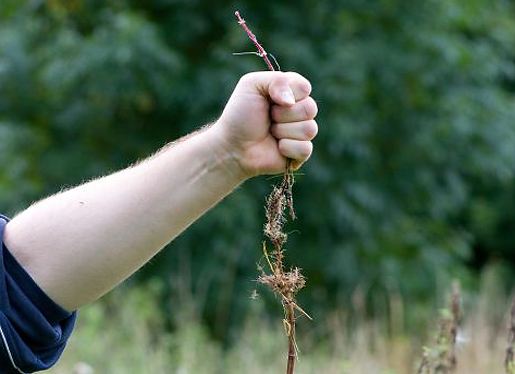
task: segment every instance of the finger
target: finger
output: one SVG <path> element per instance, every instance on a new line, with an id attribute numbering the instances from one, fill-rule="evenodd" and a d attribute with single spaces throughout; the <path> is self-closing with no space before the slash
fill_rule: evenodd
<path id="1" fill-rule="evenodd" d="M 306 161 L 311 155 L 313 148 L 313 144 L 309 141 L 303 141 L 288 139 L 281 139 L 278 144 L 279 150 L 281 154 L 285 157 L 292 159 L 298 163 L 299 162 L 301 163 Z"/>
<path id="2" fill-rule="evenodd" d="M 295 72 L 286 72 L 285 75 L 288 76 L 290 86 L 294 94 L 296 101 L 300 101 L 308 97 L 312 93 L 312 88 L 311 84 L 308 79 L 299 74 Z"/>
<path id="3" fill-rule="evenodd" d="M 318 131 L 318 126 L 316 120 L 308 120 L 306 121 L 297 122 L 289 123 L 279 123 L 273 124 L 271 128 L 271 132 L 274 137 L 278 139 L 291 139 L 304 141 L 308 141 L 313 139 L 316 135 Z"/>
<path id="4" fill-rule="evenodd" d="M 298 73 L 288 72 L 277 76 L 271 83 L 269 87 L 269 94 L 271 99 L 277 104 L 287 106 L 293 106 L 297 102 L 303 100 L 308 97 L 311 92 L 311 85 L 309 81 Z"/>
<path id="5" fill-rule="evenodd" d="M 309 120 L 314 119 L 318 111 L 316 103 L 311 97 L 307 97 L 307 98 L 298 102 L 294 105 L 290 107 L 281 106 L 277 105 L 272 106 L 271 113 L 272 118 L 274 122 L 279 123 L 297 122 Z"/>

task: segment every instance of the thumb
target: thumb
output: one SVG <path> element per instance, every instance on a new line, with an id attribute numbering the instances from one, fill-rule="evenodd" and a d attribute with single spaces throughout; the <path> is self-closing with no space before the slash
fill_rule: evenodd
<path id="1" fill-rule="evenodd" d="M 271 81 L 268 92 L 271 99 L 277 104 L 284 106 L 293 106 L 296 102 L 294 94 L 292 89 L 290 86 L 288 77 L 284 73 Z"/>
<path id="2" fill-rule="evenodd" d="M 299 74 L 291 72 L 254 72 L 246 75 L 244 78 L 254 85 L 262 95 L 268 97 L 278 105 L 291 107 L 298 101 L 305 99 L 311 92 L 311 85 L 308 80 Z"/>

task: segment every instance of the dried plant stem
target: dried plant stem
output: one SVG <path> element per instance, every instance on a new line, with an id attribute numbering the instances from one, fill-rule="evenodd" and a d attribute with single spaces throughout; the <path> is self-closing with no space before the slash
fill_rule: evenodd
<path id="1" fill-rule="evenodd" d="M 294 308 L 291 304 L 286 307 L 287 308 L 286 317 L 289 328 L 289 332 L 288 330 L 287 333 L 289 344 L 288 354 L 287 369 L 286 374 L 293 374 L 295 365 L 296 355 L 295 329 L 295 312 Z"/>
<path id="2" fill-rule="evenodd" d="M 431 348 L 425 347 L 422 361 L 418 370 L 418 374 L 450 374 L 456 372 L 457 364 L 456 348 L 458 329 L 461 320 L 460 299 L 460 289 L 459 284 L 455 281 L 449 307 L 441 311 L 441 316 L 438 325 L 438 332 L 436 340 L 436 346 Z"/>
<path id="3" fill-rule="evenodd" d="M 256 36 L 253 34 L 246 24 L 245 20 L 241 17 L 239 11 L 236 11 L 235 14 L 238 20 L 238 22 L 241 26 L 246 32 L 248 36 L 255 45 L 258 51 L 260 57 L 262 57 L 266 63 L 269 69 L 273 71 L 275 70 L 268 57 L 267 53 L 257 40 Z"/>
<path id="4" fill-rule="evenodd" d="M 287 240 L 287 234 L 281 231 L 285 222 L 284 209 L 288 209 L 290 217 L 293 221 L 296 217 L 293 204 L 293 191 L 294 177 L 290 158 L 286 163 L 286 167 L 281 184 L 274 187 L 266 201 L 266 217 L 267 221 L 264 227 L 264 233 L 274 247 L 269 254 L 266 245 L 263 241 L 263 253 L 272 273 L 268 274 L 263 271 L 257 282 L 267 285 L 275 294 L 280 295 L 285 315 L 283 322 L 288 340 L 288 354 L 286 374 L 293 374 L 297 355 L 297 348 L 295 335 L 296 327 L 296 311 L 310 319 L 309 315 L 298 306 L 295 298 L 298 291 L 305 286 L 305 279 L 298 268 L 293 268 L 289 271 L 285 271 L 284 258 L 284 246 Z M 256 46 L 258 55 L 263 58 L 270 70 L 275 70 L 269 59 L 268 54 L 248 27 L 238 11 L 235 14 L 239 23 Z"/>

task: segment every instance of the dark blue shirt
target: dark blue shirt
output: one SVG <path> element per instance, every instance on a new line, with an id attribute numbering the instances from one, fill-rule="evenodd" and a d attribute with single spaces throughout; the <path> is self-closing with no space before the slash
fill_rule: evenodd
<path id="1" fill-rule="evenodd" d="M 8 220 L 5 216 L 0 215 L 0 374 L 10 374 L 29 373 L 47 369 L 56 363 L 64 349 L 67 340 L 72 332 L 76 316 L 75 312 L 71 313 L 66 311 L 59 306 L 46 295 L 11 254 L 3 243 L 3 232 Z"/>

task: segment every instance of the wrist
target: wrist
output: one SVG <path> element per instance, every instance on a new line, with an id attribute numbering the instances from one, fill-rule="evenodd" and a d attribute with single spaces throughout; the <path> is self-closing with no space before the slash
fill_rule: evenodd
<path id="1" fill-rule="evenodd" d="M 242 165 L 242 158 L 241 153 L 227 138 L 222 131 L 222 127 L 215 123 L 200 134 L 198 135 L 204 138 L 207 147 L 210 151 L 210 157 L 212 157 L 212 165 L 216 168 L 228 178 L 238 184 L 239 184 L 252 177 L 245 169 Z"/>

